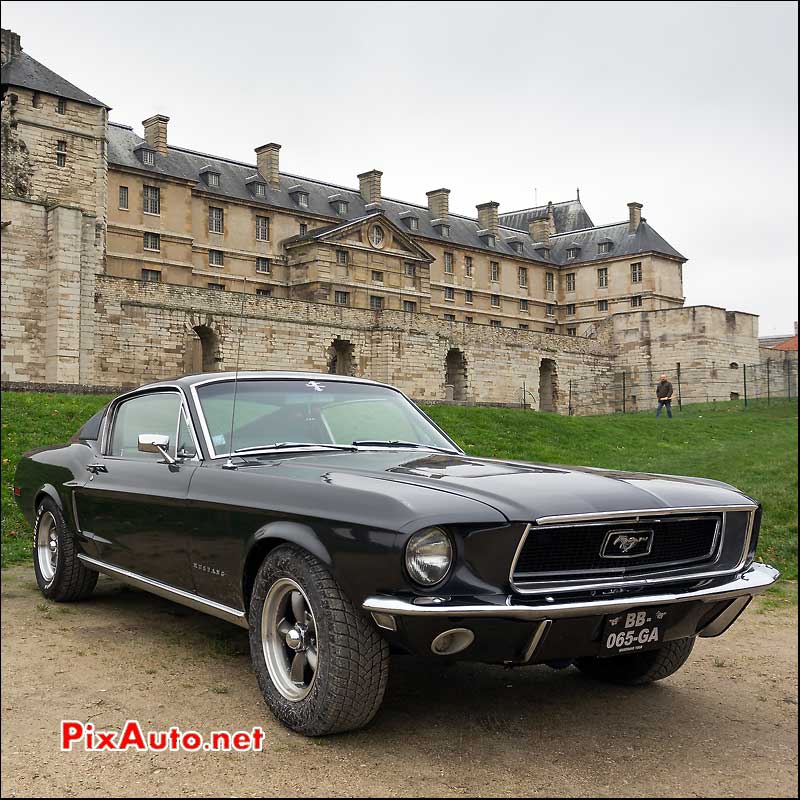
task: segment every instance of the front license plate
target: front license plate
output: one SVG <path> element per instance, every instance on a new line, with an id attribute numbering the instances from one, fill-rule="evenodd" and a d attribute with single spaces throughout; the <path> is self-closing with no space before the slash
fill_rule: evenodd
<path id="1" fill-rule="evenodd" d="M 649 607 L 645 609 L 627 611 L 607 617 L 604 625 L 599 656 L 606 657 L 628 654 L 659 647 L 663 642 L 668 616 L 668 608 Z"/>

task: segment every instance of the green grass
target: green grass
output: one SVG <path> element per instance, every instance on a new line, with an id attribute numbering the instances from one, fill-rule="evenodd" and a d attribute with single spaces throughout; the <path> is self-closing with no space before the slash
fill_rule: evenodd
<path id="1" fill-rule="evenodd" d="M 471 455 L 705 477 L 727 481 L 762 501 L 765 511 L 759 550 L 760 557 L 779 568 L 786 579 L 797 579 L 797 401 L 776 400 L 770 405 L 760 402 L 745 410 L 739 402 L 689 406 L 670 420 L 646 413 L 592 417 L 567 417 L 517 409 L 468 408 L 436 405 L 425 410 Z M 2 395 L 2 566 L 30 559 L 31 533 L 12 499 L 14 469 L 21 453 L 33 447 L 66 441 L 108 397 L 8 392 Z M 773 600 L 788 597 L 785 590 Z"/>

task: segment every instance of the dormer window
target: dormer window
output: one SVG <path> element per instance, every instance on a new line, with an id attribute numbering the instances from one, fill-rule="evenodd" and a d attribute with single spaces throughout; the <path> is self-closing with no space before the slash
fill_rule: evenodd
<path id="1" fill-rule="evenodd" d="M 154 151 L 150 150 L 142 150 L 142 160 L 143 164 L 152 166 L 155 162 L 155 155 Z"/>
<path id="2" fill-rule="evenodd" d="M 415 215 L 413 211 L 404 211 L 399 214 L 401 220 L 410 231 L 419 231 L 419 217 Z"/>
<path id="3" fill-rule="evenodd" d="M 266 185 L 263 183 L 254 183 L 254 192 L 256 196 L 262 197 L 266 197 Z"/>
<path id="4" fill-rule="evenodd" d="M 602 241 L 598 243 L 598 254 L 605 254 L 610 252 L 612 243 L 607 240 L 606 241 Z"/>
<path id="5" fill-rule="evenodd" d="M 445 221 L 441 219 L 433 220 L 432 219 L 431 224 L 439 235 L 444 238 L 450 238 L 450 226 Z"/>
<path id="6" fill-rule="evenodd" d="M 347 200 L 345 200 L 343 196 L 339 194 L 336 194 L 329 196 L 328 201 L 338 215 L 343 216 L 347 214 L 349 205 Z"/>
<path id="7" fill-rule="evenodd" d="M 408 217 L 408 226 L 410 230 L 415 231 L 419 230 L 419 219 L 416 217 Z"/>
<path id="8" fill-rule="evenodd" d="M 488 247 L 492 248 L 496 247 L 496 236 L 488 231 L 479 231 L 478 234 L 481 239 Z"/>
<path id="9" fill-rule="evenodd" d="M 567 259 L 576 259 L 579 253 L 579 249 L 576 247 L 571 247 L 566 250 L 566 255 Z"/>
<path id="10" fill-rule="evenodd" d="M 210 166 L 205 166 L 200 171 L 200 176 L 207 186 L 212 187 L 220 187 L 220 173 L 216 171 Z"/>
<path id="11" fill-rule="evenodd" d="M 288 192 L 298 206 L 305 208 L 309 208 L 309 197 L 308 192 L 299 185 L 296 185 L 289 188 Z"/>
<path id="12" fill-rule="evenodd" d="M 523 254 L 523 243 L 519 241 L 514 241 L 510 243 L 512 248 L 517 254 Z"/>
<path id="13" fill-rule="evenodd" d="M 348 208 L 348 202 L 341 200 L 337 202 L 336 209 L 338 214 L 343 215 L 347 214 Z"/>

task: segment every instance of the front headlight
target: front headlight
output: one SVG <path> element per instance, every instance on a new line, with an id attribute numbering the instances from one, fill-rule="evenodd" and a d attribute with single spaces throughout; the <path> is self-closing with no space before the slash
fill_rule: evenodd
<path id="1" fill-rule="evenodd" d="M 452 562 L 453 553 L 450 538 L 441 528 L 432 527 L 419 531 L 412 536 L 406 545 L 405 558 L 406 568 L 410 577 L 416 582 L 424 586 L 432 586 L 440 582 L 446 575 Z"/>

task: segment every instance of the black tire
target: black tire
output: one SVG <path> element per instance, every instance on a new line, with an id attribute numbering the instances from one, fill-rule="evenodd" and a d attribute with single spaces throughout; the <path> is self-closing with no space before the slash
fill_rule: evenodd
<path id="1" fill-rule="evenodd" d="M 370 620 L 353 605 L 321 562 L 307 552 L 293 545 L 281 545 L 268 555 L 256 575 L 249 610 L 251 656 L 260 688 L 271 711 L 283 725 L 307 736 L 322 736 L 361 728 L 373 718 L 382 701 L 388 679 L 389 647 Z M 262 616 L 268 593 L 287 579 L 300 586 L 313 616 L 315 632 L 313 639 L 317 663 L 307 696 L 297 700 L 288 699 L 277 687 L 270 674 L 262 641 Z"/>
<path id="2" fill-rule="evenodd" d="M 635 654 L 604 658 L 582 658 L 577 660 L 576 665 L 583 673 L 592 678 L 606 682 L 623 685 L 643 685 L 666 678 L 681 668 L 688 659 L 692 651 L 696 636 L 666 642 L 659 648 Z"/>
<path id="3" fill-rule="evenodd" d="M 60 507 L 50 498 L 46 497 L 38 504 L 34 527 L 33 560 L 37 583 L 43 595 L 50 600 L 57 602 L 69 602 L 88 598 L 92 593 L 98 580 L 98 573 L 87 568 L 77 557 L 77 549 L 73 532 L 69 528 Z M 39 545 L 40 534 L 44 525 L 52 531 L 57 545 L 57 558 L 53 575 L 44 573 L 40 558 Z"/>

